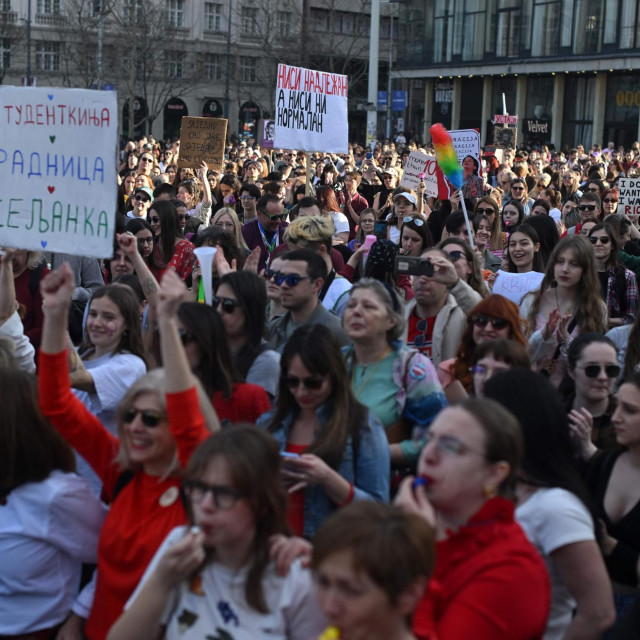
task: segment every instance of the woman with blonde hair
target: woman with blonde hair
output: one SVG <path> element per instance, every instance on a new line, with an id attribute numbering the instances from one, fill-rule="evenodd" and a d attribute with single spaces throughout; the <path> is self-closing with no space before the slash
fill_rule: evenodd
<path id="1" fill-rule="evenodd" d="M 69 381 L 66 330 L 68 312 L 74 288 L 73 274 L 66 263 L 44 279 L 41 288 L 44 301 L 45 319 L 40 359 L 39 400 L 42 411 L 61 435 L 85 457 L 102 481 L 105 496 L 111 504 L 98 542 L 98 568 L 94 602 L 83 633 L 90 640 L 102 640 L 123 609 L 158 547 L 173 528 L 186 522 L 186 515 L 179 493 L 182 471 L 193 451 L 211 432 L 219 428 L 218 420 L 206 396 L 191 372 L 178 330 L 176 314 L 186 288 L 177 275 L 170 271 L 165 274 L 159 294 L 157 312 L 163 358 L 172 364 L 163 371 L 154 371 L 140 378 L 129 390 L 118 407 L 118 437 L 109 433 L 72 393 Z"/>
<path id="2" fill-rule="evenodd" d="M 232 207 L 226 206 L 217 211 L 213 217 L 212 226 L 216 226 L 222 228 L 226 233 L 234 238 L 236 246 L 247 255 L 251 252 L 247 245 L 242 234 L 242 225 L 235 210 Z"/>

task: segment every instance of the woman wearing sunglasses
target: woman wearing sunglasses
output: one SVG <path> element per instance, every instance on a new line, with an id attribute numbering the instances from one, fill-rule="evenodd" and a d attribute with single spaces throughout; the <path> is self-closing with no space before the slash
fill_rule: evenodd
<path id="1" fill-rule="evenodd" d="M 496 402 L 489 400 L 468 399 L 441 412 L 429 428 L 418 464 L 419 481 L 409 477 L 403 481 L 396 501 L 406 512 L 419 514 L 436 529 L 436 558 L 435 569 L 413 616 L 412 625 L 414 635 L 421 640 L 436 638 L 440 640 L 518 640 L 542 638 L 549 614 L 550 590 L 547 570 L 542 559 L 515 521 L 513 500 L 523 452 L 523 436 L 516 418 Z"/>
<path id="2" fill-rule="evenodd" d="M 408 256 L 419 256 L 427 249 L 433 246 L 433 240 L 425 219 L 414 214 L 414 215 L 405 216 L 402 221 L 400 240 L 400 254 Z"/>
<path id="3" fill-rule="evenodd" d="M 629 639 L 638 637 L 638 569 L 640 554 L 639 534 L 640 524 L 640 496 L 637 479 L 640 474 L 640 419 L 640 375 L 636 372 L 625 378 L 617 394 L 617 407 L 611 417 L 616 446 L 598 452 L 591 441 L 591 425 L 586 420 L 575 433 L 580 436 L 582 458 L 587 462 L 587 483 L 601 526 L 600 539 L 602 551 L 613 587 L 617 618 L 612 637 Z"/>
<path id="4" fill-rule="evenodd" d="M 518 202 L 522 207 L 525 216 L 529 216 L 534 202 L 533 198 L 529 197 L 526 181 L 522 178 L 516 178 L 512 183 L 510 192 L 511 196 L 509 203 Z"/>
<path id="5" fill-rule="evenodd" d="M 593 248 L 594 257 L 600 283 L 600 293 L 607 306 L 609 328 L 633 323 L 638 312 L 638 288 L 635 274 L 626 268 L 618 259 L 619 249 L 617 236 L 613 233 L 608 225 L 596 224 L 588 233 L 588 238 Z"/>
<path id="6" fill-rule="evenodd" d="M 194 245 L 182 236 L 177 209 L 171 202 L 162 201 L 154 203 L 148 213 L 147 219 L 157 239 L 155 250 L 157 260 L 163 264 L 165 269 L 172 269 L 179 275 L 182 280 L 186 280 L 191 274 L 195 260 L 193 252 Z M 154 276 L 160 281 L 162 274 L 152 269 Z"/>
<path id="7" fill-rule="evenodd" d="M 500 295 L 493 294 L 478 303 L 467 315 L 467 326 L 461 338 L 455 358 L 441 362 L 438 368 L 438 375 L 450 402 L 473 393 L 474 389 L 474 384 L 472 368 L 475 348 L 496 339 L 505 339 L 512 340 L 526 348 L 527 340 L 524 334 L 524 322 L 520 317 L 517 306 L 509 300 Z"/>
<path id="8" fill-rule="evenodd" d="M 602 199 L 603 215 L 605 217 L 609 215 L 617 213 L 618 209 L 619 197 L 619 193 L 617 189 L 613 188 L 609 188 L 604 191 L 602 195 Z"/>
<path id="9" fill-rule="evenodd" d="M 180 526 L 171 531 L 148 567 L 126 609 L 109 634 L 108 640 L 139 640 L 142 628 L 145 637 L 172 640 L 200 640 L 204 638 L 306 640 L 317 637 L 326 624 L 319 606 L 315 600 L 310 572 L 296 559 L 284 576 L 270 557 L 271 537 L 283 538 L 289 534 L 286 519 L 286 494 L 281 478 L 281 459 L 276 442 L 268 434 L 247 425 L 214 434 L 195 451 L 185 472 L 184 497 L 191 526 Z"/>
<path id="10" fill-rule="evenodd" d="M 66 262 L 44 280 L 41 288 L 44 301 L 45 320 L 40 358 L 39 401 L 43 412 L 65 439 L 83 455 L 103 482 L 103 492 L 111 505 L 101 532 L 98 548 L 98 569 L 94 602 L 83 634 L 90 640 L 102 640 L 132 594 L 145 568 L 169 531 L 187 520 L 179 494 L 181 472 L 196 446 L 218 427 L 218 422 L 209 402 L 190 371 L 177 329 L 176 310 L 186 290 L 176 274 L 166 273 L 158 298 L 158 320 L 163 358 L 172 366 L 145 375 L 130 387 L 117 410 L 118 437 L 110 434 L 73 394 L 69 382 L 66 330 L 68 312 L 74 288 L 73 276 Z"/>
<path id="11" fill-rule="evenodd" d="M 383 428 L 378 419 L 354 397 L 340 347 L 332 332 L 323 325 L 306 325 L 295 330 L 282 352 L 279 394 L 274 409 L 261 417 L 257 424 L 271 432 L 278 441 L 283 455 L 283 475 L 290 488 L 287 518 L 292 532 L 310 539 L 322 523 L 332 512 L 356 499 L 389 500 L 389 448 Z"/>
<path id="12" fill-rule="evenodd" d="M 534 367 L 549 376 L 556 387 L 561 383 L 566 371 L 566 354 L 572 340 L 580 333 L 596 332 L 605 333 L 607 321 L 607 310 L 599 292 L 598 278 L 590 243 L 580 235 L 571 234 L 562 238 L 554 248 L 547 264 L 544 277 L 538 290 L 524 295 L 520 305 L 520 315 L 528 321 L 529 351 Z"/>
<path id="13" fill-rule="evenodd" d="M 225 326 L 230 346 L 233 366 L 238 374 L 248 383 L 258 385 L 265 389 L 271 400 L 276 398 L 280 368 L 280 353 L 270 348 L 264 337 L 267 301 L 267 293 L 264 280 L 255 274 L 247 271 L 229 272 L 219 280 L 215 293 L 219 301 L 217 309 Z M 271 277 L 268 267 L 265 271 L 265 277 Z"/>

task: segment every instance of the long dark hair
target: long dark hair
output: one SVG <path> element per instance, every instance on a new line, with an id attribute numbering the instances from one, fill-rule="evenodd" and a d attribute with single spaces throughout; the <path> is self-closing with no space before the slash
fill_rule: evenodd
<path id="1" fill-rule="evenodd" d="M 133 290 L 127 287 L 112 284 L 100 287 L 94 292 L 88 304 L 89 313 L 94 300 L 106 297 L 117 306 L 125 322 L 125 329 L 116 348 L 112 351 L 112 355 L 128 352 L 145 360 L 145 353 L 140 322 L 140 304 Z M 79 349 L 80 357 L 84 356 L 94 348 L 85 331 L 82 344 Z"/>
<path id="2" fill-rule="evenodd" d="M 315 439 L 307 451 L 317 455 L 333 468 L 337 469 L 344 454 L 346 444 L 349 435 L 356 437 L 366 418 L 366 409 L 355 399 L 340 347 L 333 333 L 324 325 L 307 325 L 297 328 L 286 344 L 282 354 L 279 392 L 274 416 L 269 427 L 270 432 L 278 431 L 286 417 L 292 413 L 299 413 L 299 407 L 286 382 L 289 367 L 293 358 L 297 355 L 311 374 L 330 378 L 331 391 L 327 403 L 327 417 Z"/>
<path id="3" fill-rule="evenodd" d="M 170 201 L 154 202 L 150 207 L 148 215 L 154 210 L 160 219 L 160 238 L 157 246 L 164 265 L 167 265 L 172 259 L 175 249 L 175 241 L 182 236 L 179 223 L 177 209 Z"/>
<path id="4" fill-rule="evenodd" d="M 245 380 L 249 370 L 256 358 L 260 353 L 265 330 L 265 326 L 267 299 L 266 290 L 263 280 L 255 274 L 247 271 L 229 272 L 218 281 L 218 287 L 224 283 L 232 289 L 244 315 L 246 337 L 247 341 L 245 345 L 233 358 L 235 370 Z"/>
<path id="5" fill-rule="evenodd" d="M 233 378 L 230 349 L 224 324 L 217 311 L 210 306 L 192 302 L 187 302 L 180 305 L 178 312 L 178 318 L 188 336 L 197 342 L 201 356 L 200 364 L 194 371 L 210 398 L 215 391 L 222 391 L 225 398 L 231 398 Z M 168 367 L 172 363 L 163 363 Z"/>
<path id="6" fill-rule="evenodd" d="M 566 411 L 556 390 L 547 378 L 538 373 L 522 368 L 513 368 L 508 371 L 496 374 L 485 383 L 484 388 L 485 397 L 495 400 L 505 407 L 519 420 L 523 433 L 525 446 L 522 467 L 525 477 L 520 479 L 531 485 L 550 488 L 557 487 L 564 489 L 576 495 L 593 514 L 587 490 L 580 475 L 576 462 L 577 458 L 575 448 L 572 442 L 566 416 Z"/>
<path id="7" fill-rule="evenodd" d="M 37 384 L 35 377 L 17 368 L 1 367 L 0 372 L 0 405 L 2 409 L 0 420 L 0 500 L 6 498 L 12 490 L 31 482 L 40 482 L 48 478 L 52 471 L 74 472 L 76 467 L 74 452 L 45 417 L 39 408 Z"/>
<path id="8" fill-rule="evenodd" d="M 223 460 L 228 468 L 234 489 L 248 502 L 254 517 L 255 531 L 250 566 L 245 584 L 245 598 L 250 607 L 261 613 L 269 612 L 262 586 L 264 573 L 270 561 L 270 537 L 276 534 L 288 534 L 289 530 L 286 521 L 286 495 L 280 472 L 280 458 L 278 445 L 270 435 L 250 425 L 238 425 L 231 429 L 217 432 L 201 444 L 192 455 L 185 472 L 185 486 L 191 481 L 202 479 L 210 465 L 217 459 Z M 186 500 L 186 508 L 190 521 L 194 522 L 190 501 Z M 212 555 L 215 560 L 215 548 Z"/>
<path id="9" fill-rule="evenodd" d="M 126 231 L 134 234 L 135 235 L 142 230 L 147 230 L 152 234 L 153 246 L 151 253 L 147 258 L 142 257 L 146 262 L 148 266 L 151 266 L 157 269 L 161 269 L 165 266 L 161 261 L 157 251 L 155 250 L 158 241 L 150 225 L 146 219 L 140 218 L 135 218 L 129 220 L 126 224 Z"/>
<path id="10" fill-rule="evenodd" d="M 527 222 L 520 225 L 511 232 L 510 238 L 516 233 L 521 233 L 529 238 L 533 244 L 541 244 L 536 229 Z M 544 267 L 542 259 L 540 255 L 540 250 L 534 252 L 532 266 L 532 271 L 543 273 L 544 271 Z M 511 256 L 511 251 L 508 251 L 509 272 L 517 273 L 517 268 Z"/>

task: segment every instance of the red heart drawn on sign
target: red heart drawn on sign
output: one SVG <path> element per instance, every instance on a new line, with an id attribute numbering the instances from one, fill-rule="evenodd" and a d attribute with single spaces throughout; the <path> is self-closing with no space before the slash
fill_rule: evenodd
<path id="1" fill-rule="evenodd" d="M 55 187 L 53 186 L 48 186 L 47 188 L 50 194 L 51 194 L 55 191 Z"/>

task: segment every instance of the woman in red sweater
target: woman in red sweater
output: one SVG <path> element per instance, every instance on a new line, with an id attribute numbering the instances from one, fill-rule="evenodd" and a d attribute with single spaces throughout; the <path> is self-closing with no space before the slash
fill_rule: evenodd
<path id="1" fill-rule="evenodd" d="M 396 501 L 409 511 L 421 514 L 436 527 L 436 567 L 426 591 L 416 610 L 413 621 L 413 633 L 421 640 L 537 640 L 542 638 L 549 612 L 550 588 L 546 567 L 518 524 L 514 522 L 514 504 L 509 500 L 515 489 L 516 475 L 523 449 L 521 428 L 512 414 L 493 401 L 472 399 L 441 412 L 428 431 L 418 466 L 420 476 L 417 480 L 405 479 Z"/>
<path id="2" fill-rule="evenodd" d="M 84 629 L 85 636 L 90 640 L 103 640 L 137 585 L 146 567 L 169 531 L 187 521 L 179 492 L 181 473 L 194 449 L 214 430 L 219 428 L 217 418 L 202 390 L 191 373 L 178 335 L 176 313 L 186 287 L 175 273 L 166 273 L 159 295 L 158 316 L 163 358 L 172 365 L 163 372 L 154 371 L 137 381 L 126 394 L 118 410 L 118 438 L 109 433 L 71 392 L 68 369 L 66 331 L 68 311 L 74 288 L 73 274 L 66 263 L 43 280 L 41 288 L 45 312 L 40 358 L 39 396 L 43 412 L 63 436 L 90 464 L 103 483 L 105 495 L 112 504 L 101 532 L 98 549 L 98 568 L 94 603 Z"/>

